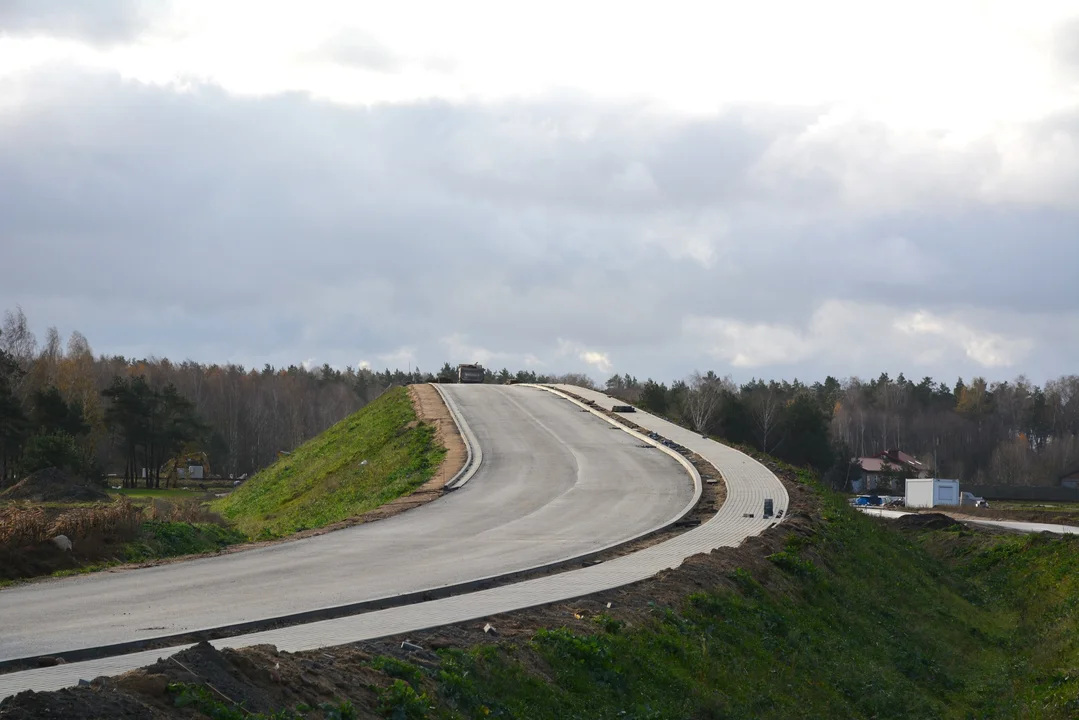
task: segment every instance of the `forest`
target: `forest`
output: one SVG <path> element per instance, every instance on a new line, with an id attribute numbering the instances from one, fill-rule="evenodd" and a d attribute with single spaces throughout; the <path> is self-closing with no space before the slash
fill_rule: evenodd
<path id="1" fill-rule="evenodd" d="M 959 379 L 952 385 L 926 377 L 916 382 L 900 374 L 894 378 L 885 373 L 873 380 L 828 378 L 808 385 L 799 381 L 756 380 L 740 385 L 709 371 L 668 385 L 649 379 L 642 382 L 629 375 L 610 377 L 604 389 L 610 394 L 729 442 L 749 445 L 794 464 L 811 466 L 825 474 L 836 489 L 845 489 L 851 459 L 897 449 L 921 459 L 939 477 L 955 478 L 980 485 L 1051 485 L 1079 464 L 1079 376 L 1069 375 L 1038 386 L 1022 375 L 1011 381 L 989 382 L 984 378 Z"/>
<path id="2" fill-rule="evenodd" d="M 0 485 L 9 483 L 53 459 L 83 474 L 113 473 L 131 475 L 135 468 L 156 470 L 174 454 L 196 447 L 208 453 L 213 474 L 239 476 L 270 464 L 281 451 L 289 451 L 372 400 L 391 385 L 421 381 L 424 374 L 345 369 L 292 367 L 248 369 L 241 366 L 95 355 L 86 337 L 75 331 L 64 343 L 53 327 L 39 344 L 22 311 L 6 312 L 0 340 Z"/>
<path id="3" fill-rule="evenodd" d="M 6 312 L 0 336 L 0 487 L 45 466 L 60 465 L 87 476 L 115 473 L 131 484 L 148 468 L 146 484 L 156 484 L 161 467 L 175 454 L 200 449 L 208 454 L 214 474 L 238 477 L 266 466 L 394 386 L 433 381 L 454 382 L 457 372 L 447 361 L 438 372 L 292 366 L 253 368 L 162 359 L 95 355 L 84 335 L 74 331 L 65 343 L 55 328 L 49 328 L 40 344 L 21 309 Z M 1065 376 L 1039 386 L 1022 376 L 1006 383 L 977 377 L 948 384 L 928 377 L 915 381 L 883 374 L 872 380 L 829 378 L 808 384 L 795 380 L 754 380 L 741 386 L 710 371 L 669 383 L 614 374 L 600 390 L 730 443 L 748 445 L 794 464 L 814 467 L 842 490 L 850 478 L 851 459 L 895 448 L 920 458 L 940 476 L 993 485 L 1050 485 L 1079 464 L 1079 376 Z M 596 387 L 584 374 L 550 375 L 487 369 L 486 383 L 557 382 Z"/>

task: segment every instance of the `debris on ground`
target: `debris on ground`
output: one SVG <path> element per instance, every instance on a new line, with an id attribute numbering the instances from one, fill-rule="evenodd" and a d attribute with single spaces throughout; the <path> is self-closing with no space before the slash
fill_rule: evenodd
<path id="1" fill-rule="evenodd" d="M 950 516 L 940 513 L 920 513 L 902 516 L 894 521 L 902 530 L 945 530 L 965 527 Z"/>

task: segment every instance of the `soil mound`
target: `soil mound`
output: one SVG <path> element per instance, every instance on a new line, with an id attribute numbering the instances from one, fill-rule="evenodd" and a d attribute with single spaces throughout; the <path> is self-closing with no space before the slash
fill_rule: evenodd
<path id="1" fill-rule="evenodd" d="M 961 525 L 961 523 L 946 515 L 939 513 L 916 513 L 901 517 L 896 521 L 901 529 L 921 530 L 947 530 Z"/>
<path id="2" fill-rule="evenodd" d="M 260 674 L 250 660 L 233 650 L 220 651 L 205 641 L 146 668 L 147 673 L 167 676 L 170 681 L 212 686 L 217 695 L 234 703 L 241 704 L 250 711 L 267 713 L 272 712 L 279 701 L 262 687 L 269 680 L 268 671 L 264 669 Z M 247 674 L 263 675 L 267 677 L 251 677 Z"/>
<path id="3" fill-rule="evenodd" d="M 0 500 L 29 500 L 37 502 L 82 502 L 105 501 L 109 499 L 107 493 L 83 479 L 72 476 L 56 468 L 48 468 L 31 474 L 12 487 L 0 493 Z"/>
<path id="4" fill-rule="evenodd" d="M 79 687 L 50 692 L 25 691 L 0 702 L 0 716 L 5 720 L 36 720 L 47 717 L 75 720 L 99 720 L 103 718 L 123 718 L 131 720 L 155 720 L 163 716 L 135 698 L 111 689 L 99 691 L 86 687 Z"/>

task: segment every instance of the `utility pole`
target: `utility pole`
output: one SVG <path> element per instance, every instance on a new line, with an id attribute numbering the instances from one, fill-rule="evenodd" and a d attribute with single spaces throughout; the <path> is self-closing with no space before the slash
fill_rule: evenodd
<path id="1" fill-rule="evenodd" d="M 934 460 L 933 473 L 935 478 L 940 478 L 938 459 L 939 436 L 935 436 L 934 441 Z"/>

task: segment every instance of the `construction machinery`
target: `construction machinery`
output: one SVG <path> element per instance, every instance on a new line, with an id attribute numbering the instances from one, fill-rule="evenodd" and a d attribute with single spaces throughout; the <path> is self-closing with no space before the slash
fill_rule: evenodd
<path id="1" fill-rule="evenodd" d="M 189 451 L 180 453 L 165 464 L 162 469 L 167 483 L 174 485 L 177 480 L 203 480 L 208 478 L 211 472 L 208 456 L 204 451 Z"/>
<path id="2" fill-rule="evenodd" d="M 462 364 L 458 365 L 458 383 L 483 383 L 485 379 L 485 370 L 478 362 L 471 364 Z"/>

